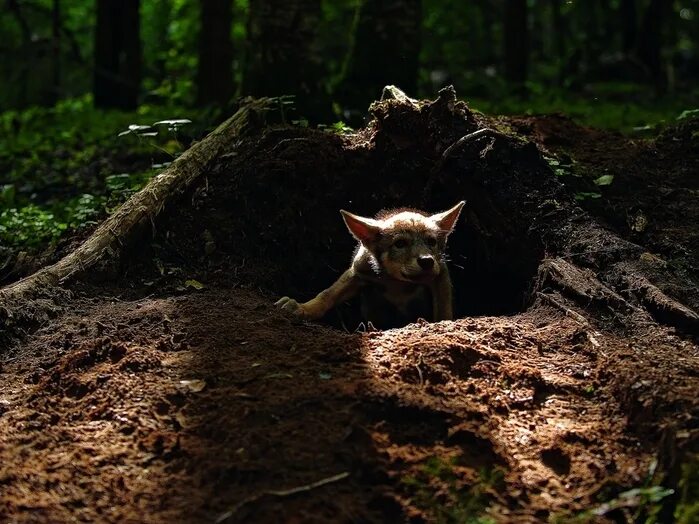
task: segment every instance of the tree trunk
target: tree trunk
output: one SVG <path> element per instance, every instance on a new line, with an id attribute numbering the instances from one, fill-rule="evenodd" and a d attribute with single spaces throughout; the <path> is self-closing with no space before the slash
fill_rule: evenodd
<path id="1" fill-rule="evenodd" d="M 53 73 L 52 84 L 47 97 L 48 104 L 53 105 L 59 100 L 61 89 L 61 19 L 60 0 L 53 0 L 52 7 L 52 59 Z"/>
<path id="2" fill-rule="evenodd" d="M 562 85 L 565 80 L 562 73 L 564 64 L 566 59 L 567 32 L 567 27 L 566 22 L 561 13 L 561 0 L 550 0 L 552 42 L 553 54 L 556 58 L 557 70 L 557 80 L 559 85 Z"/>
<path id="3" fill-rule="evenodd" d="M 548 60 L 546 53 L 546 45 L 545 16 L 544 9 L 533 9 L 528 15 L 530 24 L 531 26 L 529 48 L 530 58 L 533 63 L 538 63 L 542 58 Z"/>
<path id="4" fill-rule="evenodd" d="M 200 106 L 213 105 L 226 108 L 234 94 L 232 63 L 233 57 L 233 52 L 231 36 L 232 14 L 232 0 L 201 0 L 201 22 L 199 40 L 199 58 L 197 74 L 197 101 Z"/>
<path id="5" fill-rule="evenodd" d="M 421 0 L 363 0 L 358 8 L 353 33 L 353 44 L 347 59 L 341 81 L 337 91 L 337 97 L 343 106 L 346 113 L 363 115 L 371 102 L 379 96 L 384 85 L 395 84 L 408 94 L 414 94 L 417 89 L 422 15 Z"/>
<path id="6" fill-rule="evenodd" d="M 667 85 L 667 77 L 662 52 L 664 44 L 665 30 L 671 10 L 671 0 L 651 0 L 643 16 L 637 41 L 636 50 L 638 57 L 646 67 L 650 78 L 659 93 L 665 92 Z"/>
<path id="7" fill-rule="evenodd" d="M 495 36 L 496 14 L 492 2 L 484 0 L 479 2 L 479 7 L 481 11 L 483 19 L 483 48 L 484 52 L 483 57 L 483 62 L 489 66 L 493 64 L 497 61 L 497 51 L 495 43 Z"/>
<path id="8" fill-rule="evenodd" d="M 294 95 L 295 106 L 299 114 L 315 122 L 328 121 L 330 108 L 323 82 L 323 71 L 322 58 L 316 47 L 317 29 L 321 21 L 321 0 L 251 0 L 249 10 L 247 52 L 242 91 L 243 95 L 260 96 Z"/>
<path id="9" fill-rule="evenodd" d="M 528 13 L 526 0 L 507 0 L 505 4 L 504 17 L 504 71 L 506 80 L 510 83 L 511 88 L 516 91 L 522 91 L 528 76 L 529 54 L 529 35 L 527 18 Z"/>
<path id="10" fill-rule="evenodd" d="M 141 77 L 141 54 L 139 0 L 97 0 L 97 19 L 95 33 L 95 57 L 94 102 L 97 108 L 113 108 L 125 110 L 137 109 Z"/>
<path id="11" fill-rule="evenodd" d="M 8 0 L 7 5 L 18 25 L 22 36 L 22 49 L 24 54 L 28 53 L 31 45 L 32 33 L 29 24 L 22 11 L 20 3 L 16 0 Z M 29 102 L 27 96 L 29 84 L 29 64 L 19 64 L 18 82 L 19 86 L 17 101 L 17 106 L 21 108 L 26 106 Z"/>
<path id="12" fill-rule="evenodd" d="M 622 48 L 625 54 L 630 54 L 633 50 L 636 42 L 638 31 L 638 20 L 636 0 L 620 0 L 619 11 L 621 25 L 622 39 Z"/>

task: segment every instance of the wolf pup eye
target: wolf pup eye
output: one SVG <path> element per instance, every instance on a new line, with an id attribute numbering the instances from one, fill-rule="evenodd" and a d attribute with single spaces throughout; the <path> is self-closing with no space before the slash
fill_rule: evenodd
<path id="1" fill-rule="evenodd" d="M 425 241 L 428 247 L 432 247 L 436 246 L 437 242 L 436 238 L 432 237 L 427 237 Z"/>
<path id="2" fill-rule="evenodd" d="M 393 246 L 399 249 L 401 249 L 407 247 L 408 243 L 408 241 L 404 239 L 398 239 L 394 242 Z"/>

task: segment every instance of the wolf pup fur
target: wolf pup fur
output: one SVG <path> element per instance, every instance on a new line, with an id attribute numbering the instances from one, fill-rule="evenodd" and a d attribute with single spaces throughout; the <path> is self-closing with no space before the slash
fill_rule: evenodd
<path id="1" fill-rule="evenodd" d="M 461 201 L 449 210 L 431 215 L 418 210 L 404 209 L 380 211 L 374 219 L 358 216 L 343 210 L 340 212 L 349 231 L 359 242 L 350 268 L 343 273 L 335 283 L 308 302 L 300 303 L 289 297 L 282 297 L 275 305 L 304 319 L 314 320 L 322 317 L 332 308 L 360 293 L 362 318 L 375 326 L 383 328 L 401 326 L 420 318 L 436 321 L 453 319 L 452 302 L 452 286 L 444 255 L 447 238 L 454 228 L 465 202 Z"/>

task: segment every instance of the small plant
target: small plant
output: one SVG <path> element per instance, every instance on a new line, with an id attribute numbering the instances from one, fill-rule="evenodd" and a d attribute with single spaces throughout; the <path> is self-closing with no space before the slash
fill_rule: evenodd
<path id="1" fill-rule="evenodd" d="M 172 119 L 155 122 L 151 125 L 130 124 L 126 130 L 118 133 L 117 137 L 131 136 L 135 136 L 140 140 L 149 139 L 153 139 L 157 137 L 165 138 L 164 145 L 159 145 L 153 140 L 147 140 L 147 144 L 152 147 L 169 155 L 170 157 L 175 158 L 183 152 L 184 148 L 178 138 L 177 134 L 179 129 L 184 126 L 193 122 L 188 119 Z M 172 134 L 172 137 L 162 134 L 163 129 Z"/>
<path id="2" fill-rule="evenodd" d="M 553 157 L 547 156 L 543 156 L 544 160 L 547 162 L 549 166 L 553 171 L 556 176 L 566 176 L 572 174 L 572 165 L 570 164 L 563 163 L 558 159 Z"/>
<path id="3" fill-rule="evenodd" d="M 490 500 L 488 490 L 502 490 L 504 478 L 502 470 L 496 468 L 480 470 L 477 481 L 468 486 L 464 486 L 454 467 L 459 466 L 459 456 L 446 459 L 434 456 L 426 460 L 417 475 L 403 478 L 401 483 L 411 495 L 416 506 L 428 513 L 437 522 L 441 524 L 489 524 L 494 522 L 484 514 Z"/>
<path id="4" fill-rule="evenodd" d="M 590 199 L 597 199 L 601 198 L 602 194 L 595 192 L 579 192 L 575 193 L 574 197 L 576 201 L 584 201 Z"/>
<path id="5" fill-rule="evenodd" d="M 354 132 L 354 129 L 341 120 L 332 124 L 327 130 L 334 133 L 339 134 L 350 134 Z"/>
<path id="6" fill-rule="evenodd" d="M 622 514 L 625 522 L 632 523 L 659 524 L 658 517 L 662 509 L 664 499 L 674 494 L 674 490 L 658 485 L 653 485 L 658 463 L 654 459 L 649 466 L 648 473 L 642 486 L 624 491 L 612 498 L 592 508 L 575 514 L 556 515 L 550 520 L 554 524 L 584 524 L 596 522 L 613 512 Z M 689 519 L 686 523 L 695 522 Z"/>
<path id="7" fill-rule="evenodd" d="M 33 204 L 29 204 L 23 207 L 6 209 L 0 213 L 0 240 L 7 245 L 18 247 L 24 246 L 35 247 L 57 239 L 68 227 L 65 222 L 55 220 L 54 214 Z"/>
<path id="8" fill-rule="evenodd" d="M 699 109 L 693 109 L 691 110 L 684 110 L 677 118 L 677 120 L 684 120 L 699 117 Z"/>
<path id="9" fill-rule="evenodd" d="M 613 181 L 614 177 L 614 175 L 603 175 L 594 180 L 594 183 L 598 186 L 606 186 L 610 185 Z"/>

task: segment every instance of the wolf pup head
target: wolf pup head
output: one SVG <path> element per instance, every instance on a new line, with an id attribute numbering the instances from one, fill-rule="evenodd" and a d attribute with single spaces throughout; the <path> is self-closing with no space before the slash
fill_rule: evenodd
<path id="1" fill-rule="evenodd" d="M 393 279 L 410 282 L 425 283 L 434 279 L 440 272 L 448 235 L 452 232 L 465 202 L 461 201 L 453 207 L 443 212 L 429 215 L 420 211 L 403 209 L 381 212 L 373 219 L 358 216 L 343 210 L 340 211 L 350 232 L 361 244 L 373 257 L 372 264 L 377 273 L 385 273 Z"/>

